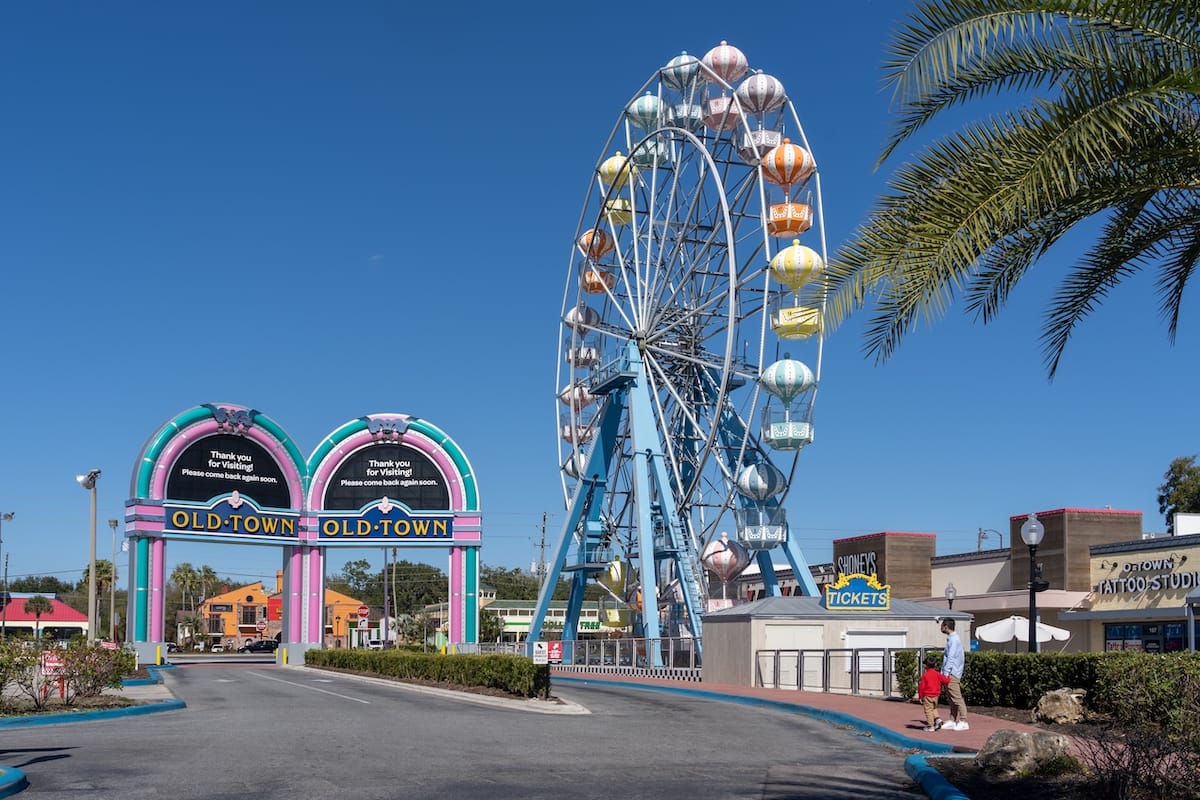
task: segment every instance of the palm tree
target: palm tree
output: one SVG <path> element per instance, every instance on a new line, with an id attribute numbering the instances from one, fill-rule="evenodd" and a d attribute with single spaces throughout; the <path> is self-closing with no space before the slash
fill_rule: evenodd
<path id="1" fill-rule="evenodd" d="M 102 596 L 107 594 L 117 578 L 114 566 L 109 560 L 97 560 L 95 564 L 96 572 L 97 595 Z M 88 585 L 90 576 L 90 569 L 86 566 L 83 571 L 83 580 L 85 588 Z"/>
<path id="2" fill-rule="evenodd" d="M 181 592 L 181 605 L 187 606 L 189 611 L 195 609 L 194 597 L 193 593 L 199 584 L 199 576 L 194 567 L 189 562 L 182 562 L 173 569 L 171 576 L 171 580 Z"/>
<path id="3" fill-rule="evenodd" d="M 214 587 L 218 584 L 220 579 L 213 568 L 208 565 L 202 565 L 199 570 L 199 580 L 201 588 L 201 595 L 202 599 L 206 599 L 210 596 L 209 587 Z"/>
<path id="4" fill-rule="evenodd" d="M 932 121 L 946 119 L 974 100 L 995 96 L 1011 109 L 962 126 L 905 158 L 867 218 L 829 266 L 830 322 L 834 325 L 859 308 L 873 304 L 864 347 L 878 361 L 889 359 L 912 324 L 939 317 L 960 292 L 969 312 L 986 324 L 998 314 L 1013 287 L 1050 247 L 1082 221 L 1103 221 L 1095 244 L 1062 279 L 1041 331 L 1046 365 L 1051 379 L 1078 324 L 1122 281 L 1146 267 L 1154 267 L 1161 312 L 1173 343 L 1185 285 L 1200 260 L 1200 104 L 1197 99 L 1200 58 L 1200 6 L 1176 0 L 924 0 L 895 36 L 885 66 L 898 117 L 880 165 Z"/>
<path id="5" fill-rule="evenodd" d="M 25 613 L 34 615 L 35 619 L 35 641 L 39 641 L 41 636 L 40 625 L 40 617 L 44 614 L 49 613 L 53 611 L 53 605 L 47 598 L 41 595 L 35 595 L 26 601 L 23 608 Z"/>

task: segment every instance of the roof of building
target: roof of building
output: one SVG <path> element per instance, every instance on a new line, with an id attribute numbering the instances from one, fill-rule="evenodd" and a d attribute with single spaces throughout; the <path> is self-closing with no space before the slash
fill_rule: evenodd
<path id="1" fill-rule="evenodd" d="M 1070 513 L 1077 514 L 1081 513 L 1094 514 L 1129 515 L 1141 516 L 1143 512 L 1135 510 L 1119 510 L 1108 508 L 1099 509 L 1079 508 L 1066 507 L 1050 510 L 1033 512 L 1040 518 L 1048 516 Z M 1010 523 L 1020 520 L 1024 520 L 1028 518 L 1029 514 L 1019 514 L 1010 516 Z"/>
<path id="2" fill-rule="evenodd" d="M 807 618 L 840 619 L 866 619 L 882 616 L 895 619 L 935 620 L 949 617 L 968 620 L 973 617 L 968 613 L 938 609 L 907 600 L 891 599 L 890 609 L 877 611 L 827 611 L 820 597 L 779 596 L 761 599 L 705 614 L 703 618 L 706 624 L 711 621 L 716 622 L 742 621 L 754 618 Z"/>
<path id="3" fill-rule="evenodd" d="M 936 538 L 936 533 L 922 532 L 882 531 L 874 533 L 834 540 L 835 544 L 875 538 L 880 536 L 893 537 L 916 537 L 927 538 L 931 537 Z"/>
<path id="4" fill-rule="evenodd" d="M 43 625 L 59 622 L 87 622 L 87 615 L 67 605 L 56 597 L 41 595 L 51 602 L 53 610 L 49 613 L 41 614 L 40 620 L 33 614 L 25 612 L 24 607 L 27 600 L 33 597 L 36 593 L 27 594 L 13 592 L 10 601 L 5 608 L 4 616 L 8 623 L 39 622 Z"/>

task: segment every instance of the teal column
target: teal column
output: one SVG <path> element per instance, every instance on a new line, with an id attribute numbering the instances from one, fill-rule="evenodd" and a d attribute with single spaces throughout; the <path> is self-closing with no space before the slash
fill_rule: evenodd
<path id="1" fill-rule="evenodd" d="M 478 643 L 479 639 L 478 633 L 479 611 L 478 567 L 479 547 L 466 547 L 465 552 L 465 584 L 464 588 L 465 600 L 464 604 L 465 622 L 464 634 L 466 643 Z"/>
<path id="2" fill-rule="evenodd" d="M 136 566 L 135 579 L 136 583 L 132 608 L 134 616 L 134 641 L 141 642 L 149 641 L 147 631 L 148 626 L 150 597 L 149 586 L 149 551 L 150 539 L 143 537 L 138 537 L 135 541 Z"/>

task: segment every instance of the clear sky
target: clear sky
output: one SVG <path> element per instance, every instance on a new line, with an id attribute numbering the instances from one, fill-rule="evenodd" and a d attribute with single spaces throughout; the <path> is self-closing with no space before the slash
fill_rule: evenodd
<path id="1" fill-rule="evenodd" d="M 796 105 L 822 175 L 827 236 L 833 250 L 862 219 L 886 176 L 872 169 L 890 123 L 881 67 L 884 45 L 908 3 L 860 0 L 751 11 L 704 0 L 676 10 L 572 3 L 12 3 L 0 5 L 0 431 L 0 510 L 16 514 L 2 529 L 10 577 L 46 573 L 77 581 L 88 560 L 89 504 L 74 475 L 99 467 L 99 558 L 110 556 L 109 518 L 122 518 L 135 461 L 145 440 L 173 415 L 202 402 L 232 402 L 254 407 L 281 424 L 307 455 L 330 430 L 366 413 L 397 412 L 423 417 L 447 432 L 467 453 L 478 477 L 485 523 L 484 563 L 526 569 L 535 558 L 545 512 L 550 540 L 564 517 L 556 452 L 558 318 L 575 229 L 592 170 L 622 109 L 654 71 L 682 50 L 701 55 L 725 38 L 782 81 Z M 1002 320 L 984 329 L 953 307 L 942 324 L 913 333 L 888 365 L 876 366 L 862 355 L 861 320 L 853 320 L 828 339 L 813 445 L 805 450 L 786 506 L 809 562 L 830 560 L 832 540 L 886 530 L 937 533 L 939 554 L 974 550 L 979 527 L 1007 531 L 1010 515 L 1064 507 L 1141 510 L 1146 531 L 1164 531 L 1154 492 L 1172 458 L 1198 452 L 1196 300 L 1187 301 L 1177 344 L 1170 347 L 1149 280 L 1133 280 L 1081 327 L 1053 384 L 1046 380 L 1038 339 L 1041 315 L 1080 240 L 1048 255 L 1014 294 Z M 275 548 L 170 544 L 168 567 L 184 559 L 248 581 L 272 576 L 281 559 Z M 379 551 L 341 551 L 330 571 L 355 556 L 382 563 Z M 440 550 L 404 556 L 445 566 Z"/>

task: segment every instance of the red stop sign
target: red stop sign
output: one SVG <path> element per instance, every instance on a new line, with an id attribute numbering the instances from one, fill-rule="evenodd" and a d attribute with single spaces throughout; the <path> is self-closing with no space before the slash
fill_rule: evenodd
<path id="1" fill-rule="evenodd" d="M 267 630 L 267 623 L 265 619 L 261 619 L 256 623 L 256 627 L 259 632 Z"/>
<path id="2" fill-rule="evenodd" d="M 364 605 L 360 605 L 357 609 L 357 616 L 362 619 L 368 618 L 370 614 L 370 610 L 368 606 Z"/>

